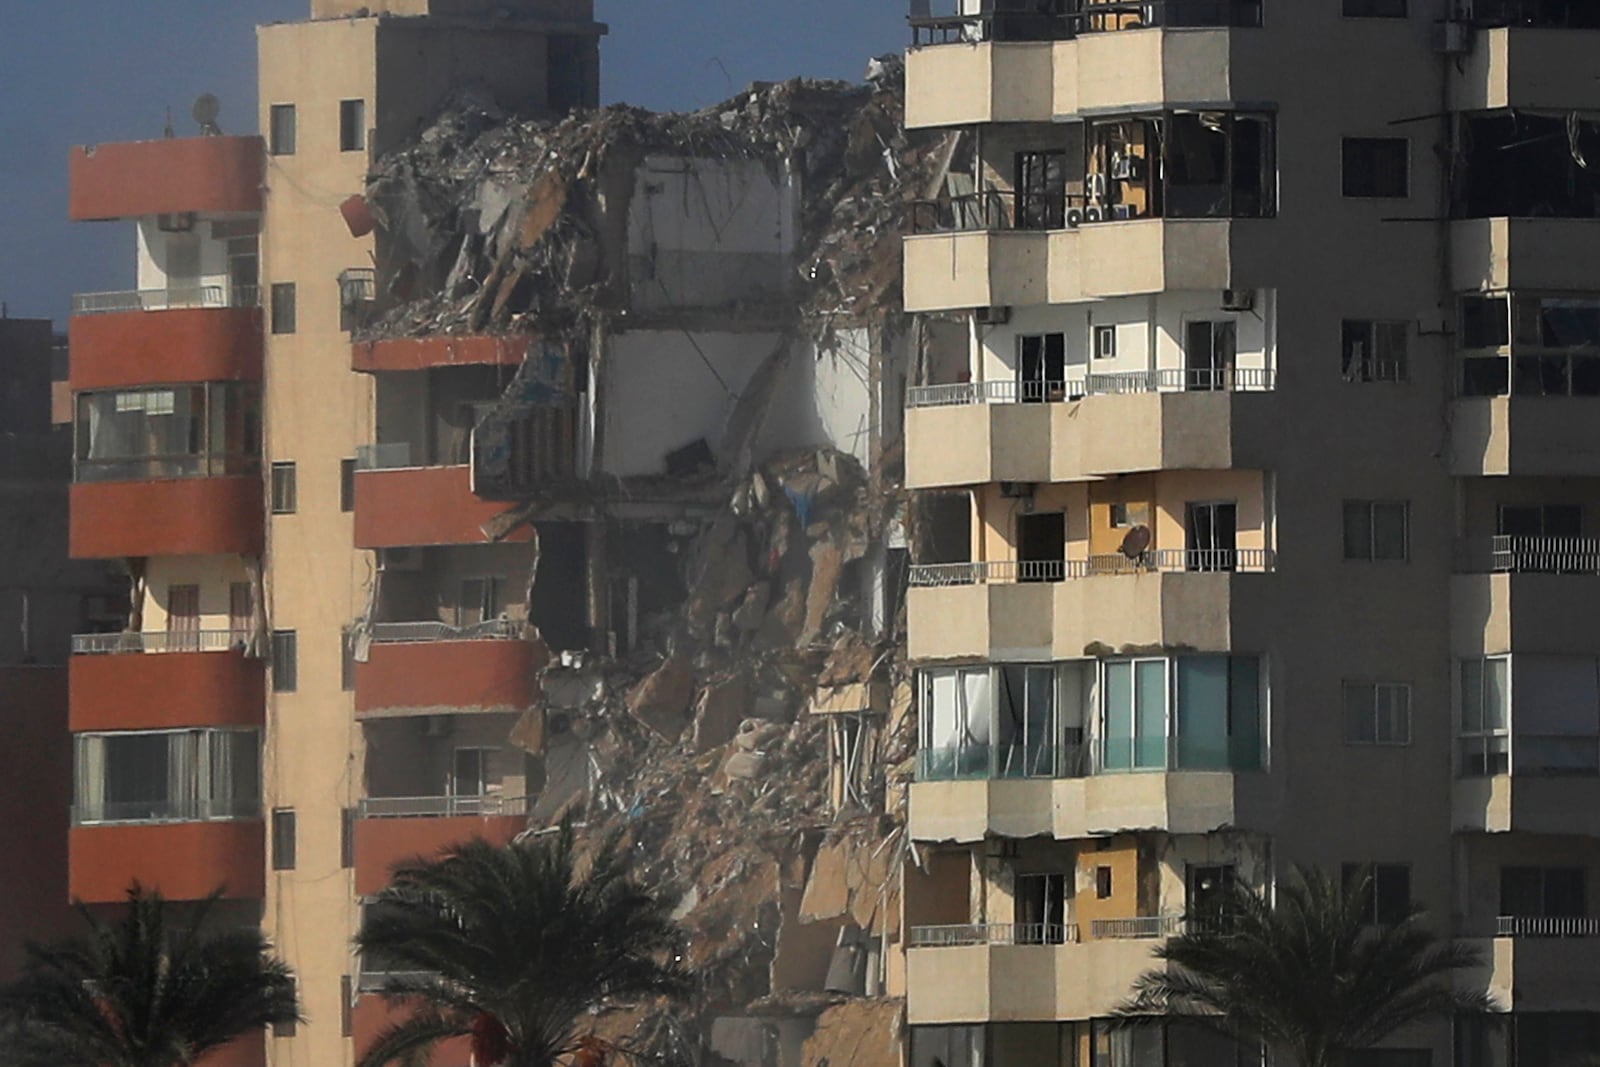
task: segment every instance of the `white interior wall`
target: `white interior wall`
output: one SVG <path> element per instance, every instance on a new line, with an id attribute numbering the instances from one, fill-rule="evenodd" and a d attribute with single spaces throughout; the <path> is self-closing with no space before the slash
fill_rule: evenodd
<path id="1" fill-rule="evenodd" d="M 140 291 L 169 289 L 167 255 L 167 243 L 174 235 L 160 229 L 157 217 L 148 216 L 140 219 L 137 225 L 137 287 Z M 200 286 L 228 286 L 228 241 L 212 237 L 212 222 L 219 219 L 201 217 L 187 236 L 197 239 L 200 247 Z"/>
<path id="2" fill-rule="evenodd" d="M 871 334 L 865 329 L 838 331 L 831 347 L 804 346 L 791 360 L 760 442 L 762 452 L 793 448 L 829 446 L 853 456 L 864 468 L 868 467 L 871 432 Z"/>

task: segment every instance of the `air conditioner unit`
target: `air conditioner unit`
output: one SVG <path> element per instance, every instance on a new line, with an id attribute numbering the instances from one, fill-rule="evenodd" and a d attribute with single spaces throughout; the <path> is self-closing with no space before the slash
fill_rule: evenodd
<path id="1" fill-rule="evenodd" d="M 1225 289 L 1222 293 L 1221 304 L 1222 310 L 1236 312 L 1248 312 L 1253 310 L 1255 305 L 1255 291 L 1247 289 L 1243 290 Z"/>
<path id="2" fill-rule="evenodd" d="M 423 549 L 420 547 L 382 548 L 379 553 L 378 566 L 379 571 L 396 572 L 417 572 L 423 570 Z"/>
<path id="3" fill-rule="evenodd" d="M 1105 197 L 1107 190 L 1107 182 L 1106 175 L 1102 173 L 1090 173 L 1086 179 L 1086 187 L 1088 195 L 1092 198 Z"/>
<path id="4" fill-rule="evenodd" d="M 1012 309 L 1008 306 L 990 306 L 976 309 L 974 313 L 974 321 L 979 325 L 987 326 L 1004 325 L 1010 321 Z"/>
<path id="5" fill-rule="evenodd" d="M 161 214 L 157 216 L 157 225 L 160 232 L 177 233 L 185 233 L 190 232 L 196 227 L 196 214 L 188 211 L 187 213 Z"/>
<path id="6" fill-rule="evenodd" d="M 1093 204 L 1086 209 L 1084 217 L 1085 222 L 1092 223 L 1100 222 L 1104 220 L 1104 210 L 1099 204 Z"/>
<path id="7" fill-rule="evenodd" d="M 1074 229 L 1078 228 L 1084 223 L 1085 215 L 1083 209 L 1077 208 L 1072 208 L 1067 210 L 1065 217 L 1065 224 L 1068 229 Z"/>

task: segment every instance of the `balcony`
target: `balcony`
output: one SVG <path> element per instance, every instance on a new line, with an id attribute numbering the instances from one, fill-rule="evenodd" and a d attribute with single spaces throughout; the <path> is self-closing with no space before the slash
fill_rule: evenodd
<path id="1" fill-rule="evenodd" d="M 219 285 L 199 288 L 77 295 L 74 299 L 74 317 L 69 327 L 71 351 L 70 381 L 73 392 L 162 384 L 233 381 L 258 382 L 262 381 L 263 328 L 255 289 L 229 292 Z"/>
<path id="2" fill-rule="evenodd" d="M 360 450 L 355 481 L 355 546 L 366 549 L 485 543 L 495 540 L 482 527 L 509 510 L 505 504 L 484 500 L 473 493 L 471 466 L 412 467 L 412 446 L 403 443 L 371 446 Z M 508 536 L 510 540 L 529 540 L 532 534 L 525 525 Z"/>
<path id="3" fill-rule="evenodd" d="M 1461 984 L 1470 988 L 1488 989 L 1502 1007 L 1522 1011 L 1593 1011 L 1600 995 L 1600 919 L 1538 919 L 1501 917 L 1497 920 L 1496 937 L 1469 941 L 1489 963 L 1489 967 L 1461 977 Z"/>
<path id="4" fill-rule="evenodd" d="M 355 696 L 357 718 L 474 713 L 522 712 L 534 703 L 539 665 L 534 645 L 522 638 L 522 624 L 503 619 L 460 629 L 436 622 L 374 624 L 368 660 L 356 663 Z"/>
<path id="5" fill-rule="evenodd" d="M 951 232 L 913 233 L 904 242 L 905 309 L 912 312 L 956 311 L 988 307 L 1058 304 L 1176 290 L 1221 290 L 1243 288 L 1269 276 L 1272 232 L 1268 220 L 1259 218 L 1145 218 L 1081 223 L 1077 228 L 1025 229 L 984 227 L 980 223 Z"/>
<path id="6" fill-rule="evenodd" d="M 70 556 L 79 559 L 106 559 L 168 555 L 225 555 L 260 556 L 264 539 L 263 485 L 259 474 L 178 477 L 158 467 L 141 473 L 164 480 L 81 482 L 70 487 Z M 186 457 L 181 463 L 200 462 Z"/>
<path id="7" fill-rule="evenodd" d="M 533 340 L 526 336 L 483 336 L 438 336 L 399 338 L 353 342 L 351 369 L 360 372 L 401 372 L 470 365 L 518 367 L 529 356 Z"/>
<path id="8" fill-rule="evenodd" d="M 412 858 L 436 855 L 451 845 L 479 836 L 497 845 L 506 845 L 528 827 L 526 798 L 493 796 L 443 797 L 367 798 L 360 803 L 355 830 L 355 891 L 358 896 L 373 896 L 388 884 L 393 867 Z"/>
<path id="9" fill-rule="evenodd" d="M 1507 17 L 1514 24 L 1477 30 L 1472 49 L 1462 61 L 1463 67 L 1452 75 L 1452 110 L 1474 111 L 1510 108 L 1568 110 L 1577 101 L 1587 100 L 1594 83 L 1581 72 L 1593 53 L 1595 37 L 1563 26 L 1540 25 L 1540 20 L 1514 12 Z M 1564 5 L 1573 13 L 1590 17 L 1588 5 Z M 1598 28 L 1592 22 L 1577 29 Z"/>
<path id="10" fill-rule="evenodd" d="M 928 928 L 911 928 L 912 943 L 906 954 L 907 1020 L 911 1025 L 1000 1021 L 1043 1021 L 1105 1017 L 1128 996 L 1131 986 L 1140 975 L 1158 965 L 1151 953 L 1154 941 L 1141 938 L 1119 938 L 1038 944 L 994 943 L 927 946 L 916 941 L 929 936 Z"/>
<path id="11" fill-rule="evenodd" d="M 250 634 L 230 631 L 205 631 L 186 634 L 150 633 L 95 634 L 75 636 L 69 671 L 71 729 L 75 732 L 264 725 L 264 662 L 246 655 Z"/>
<path id="12" fill-rule="evenodd" d="M 1085 648 L 1194 648 L 1223 653 L 1235 648 L 1234 619 L 1259 618 L 1272 607 L 1270 580 L 1262 576 L 1275 568 L 1274 551 L 1241 549 L 1228 551 L 1163 550 L 1147 552 L 1133 560 L 1120 556 L 1097 556 L 1088 560 L 943 564 L 913 567 L 909 597 L 908 654 L 913 661 L 966 660 L 1061 660 L 1082 657 Z"/>
<path id="13" fill-rule="evenodd" d="M 907 56 L 907 127 L 914 128 L 1001 122 L 1049 122 L 1084 113 L 1116 111 L 1162 103 L 1216 103 L 1252 95 L 1242 89 L 1254 55 L 1252 35 L 1231 30 L 1261 25 L 1261 5 L 1253 0 L 1157 0 L 1153 2 L 1103 4 L 1081 13 L 1055 16 L 1016 11 L 913 20 L 914 46 Z"/>
<path id="14" fill-rule="evenodd" d="M 1452 653 L 1461 657 L 1491 655 L 1514 651 L 1558 655 L 1591 655 L 1600 645 L 1600 619 L 1596 619 L 1593 606 L 1600 598 L 1600 539 L 1586 538 L 1496 536 L 1464 541 L 1458 547 L 1457 573 L 1452 579 Z"/>
<path id="15" fill-rule="evenodd" d="M 74 221 L 119 219 L 168 214 L 259 214 L 263 208 L 265 149 L 259 136 L 218 136 L 117 143 L 73 148 L 69 164 L 70 195 L 69 216 Z"/>
<path id="16" fill-rule="evenodd" d="M 919 490 L 1005 481 L 1042 483 L 1078 481 L 1141 471 L 1267 469 L 1277 441 L 1276 375 L 1272 368 L 1246 368 L 1224 371 L 1165 368 L 1135 373 L 1082 374 L 1060 382 L 995 381 L 914 387 L 909 391 L 906 424 L 907 487 Z"/>
<path id="17" fill-rule="evenodd" d="M 231 821 L 192 821 L 97 824 L 80 822 L 70 830 L 70 894 L 90 904 L 123 902 L 129 884 L 134 880 L 172 900 L 201 900 L 220 887 L 228 899 L 260 899 L 264 890 L 265 838 L 258 805 L 253 818 L 243 814 Z M 78 818 L 117 814 L 109 811 L 90 812 L 76 811 Z"/>

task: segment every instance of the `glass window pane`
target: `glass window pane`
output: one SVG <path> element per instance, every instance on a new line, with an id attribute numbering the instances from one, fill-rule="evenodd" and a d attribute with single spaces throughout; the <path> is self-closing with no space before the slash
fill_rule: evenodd
<path id="1" fill-rule="evenodd" d="M 1463 660 L 1460 665 L 1460 728 L 1463 733 L 1476 733 L 1482 731 L 1484 722 L 1484 674 L 1485 664 L 1483 660 Z"/>
<path id="2" fill-rule="evenodd" d="M 1027 671 L 1026 727 L 1023 742 L 1026 749 L 1026 773 L 1031 776 L 1052 776 L 1055 771 L 1055 739 L 1057 732 L 1055 717 L 1055 670 L 1050 667 L 1030 667 Z"/>
<path id="3" fill-rule="evenodd" d="M 1343 688 L 1344 722 L 1344 737 L 1346 741 L 1360 743 L 1372 743 L 1376 741 L 1373 687 L 1363 684 L 1347 684 Z"/>
<path id="4" fill-rule="evenodd" d="M 1504 658 L 1486 660 L 1484 668 L 1483 711 L 1483 730 L 1505 730 L 1509 721 L 1509 660 Z"/>
<path id="5" fill-rule="evenodd" d="M 1162 660 L 1145 660 L 1135 662 L 1135 765 L 1142 768 L 1162 768 L 1166 766 L 1167 710 L 1167 663 Z"/>
<path id="6" fill-rule="evenodd" d="M 1229 730 L 1230 742 L 1229 765 L 1233 770 L 1253 770 L 1261 768 L 1263 757 L 1263 730 L 1261 700 L 1261 661 L 1254 657 L 1230 657 Z"/>
<path id="7" fill-rule="evenodd" d="M 991 672 L 987 667 L 964 670 L 961 675 L 962 715 L 961 721 L 962 733 L 959 740 L 958 773 L 965 776 L 982 776 L 988 774 L 994 712 L 991 683 Z"/>
<path id="8" fill-rule="evenodd" d="M 1008 664 L 997 668 L 994 673 L 999 688 L 995 696 L 995 738 L 997 774 L 1002 777 L 1022 776 L 1023 772 L 1022 746 L 1026 730 L 1027 667 Z"/>
<path id="9" fill-rule="evenodd" d="M 1228 718 L 1229 684 L 1228 659 L 1224 656 L 1188 656 L 1177 660 L 1178 703 L 1177 708 L 1177 765 L 1180 769 L 1203 770 L 1224 770 L 1228 764 Z"/>
<path id="10" fill-rule="evenodd" d="M 1104 683 L 1102 731 L 1103 745 L 1102 764 L 1109 769 L 1129 769 L 1133 764 L 1133 707 L 1132 664 L 1125 661 L 1106 663 L 1104 670 Z"/>

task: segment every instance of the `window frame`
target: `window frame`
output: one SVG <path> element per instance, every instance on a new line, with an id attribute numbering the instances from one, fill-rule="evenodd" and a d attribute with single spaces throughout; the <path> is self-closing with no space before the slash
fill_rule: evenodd
<path id="1" fill-rule="evenodd" d="M 1341 372 L 1343 381 L 1362 384 L 1381 383 L 1403 384 L 1409 381 L 1411 321 L 1386 319 L 1344 319 L 1341 323 Z M 1360 357 L 1353 357 L 1351 341 L 1352 331 L 1362 331 Z M 1397 336 L 1401 341 L 1397 356 L 1381 341 L 1392 342 Z"/>
<path id="2" fill-rule="evenodd" d="M 340 512 L 346 514 L 355 512 L 355 478 L 357 467 L 357 460 L 353 458 L 344 458 L 339 461 L 340 465 Z"/>
<path id="3" fill-rule="evenodd" d="M 273 871 L 288 871 L 297 869 L 297 813 L 294 807 L 278 807 L 271 810 L 269 822 L 270 856 Z"/>
<path id="4" fill-rule="evenodd" d="M 1373 564 L 1405 564 L 1410 562 L 1410 520 L 1408 500 L 1383 499 L 1344 499 L 1342 503 L 1341 522 L 1343 561 Z M 1378 556 L 1377 510 L 1383 507 L 1399 507 L 1401 516 L 1402 552 L 1400 556 Z M 1350 510 L 1354 507 L 1364 508 L 1366 512 L 1366 555 L 1351 555 L 1350 532 Z"/>
<path id="5" fill-rule="evenodd" d="M 1466 657 L 1458 660 L 1453 679 L 1454 700 L 1452 718 L 1456 743 L 1456 776 L 1462 778 L 1490 778 L 1510 773 L 1512 765 L 1512 657 L 1508 654 L 1494 656 Z M 1487 668 L 1490 663 L 1504 663 L 1502 725 L 1491 728 L 1484 726 L 1489 720 L 1485 714 L 1491 673 Z M 1479 729 L 1466 729 L 1467 696 L 1469 689 L 1467 674 L 1470 667 L 1478 668 Z M 1481 769 L 1469 770 L 1468 755 L 1477 755 L 1481 760 Z"/>
<path id="6" fill-rule="evenodd" d="M 1385 201 L 1410 200 L 1413 194 L 1413 150 L 1410 137 L 1384 136 L 1342 136 L 1340 152 L 1340 180 L 1341 198 L 1347 200 Z M 1379 160 L 1376 154 L 1378 145 L 1392 146 L 1397 143 L 1404 146 L 1403 179 L 1403 191 L 1398 193 L 1378 191 L 1352 191 L 1352 147 L 1361 146 L 1364 151 L 1375 153 L 1366 160 L 1372 164 L 1371 183 L 1372 190 L 1381 188 Z"/>
<path id="7" fill-rule="evenodd" d="M 341 153 L 367 151 L 368 135 L 366 119 L 366 100 L 362 98 L 342 99 L 339 103 L 339 149 Z"/>
<path id="8" fill-rule="evenodd" d="M 1407 747 L 1412 743 L 1413 735 L 1412 726 L 1413 686 L 1409 682 L 1346 680 L 1342 683 L 1343 740 L 1346 745 L 1369 747 Z M 1384 690 L 1404 695 L 1403 713 L 1400 720 L 1403 724 L 1403 738 L 1387 739 L 1382 738 L 1379 695 Z M 1353 737 L 1350 732 L 1351 718 L 1351 696 L 1355 693 L 1363 693 L 1369 698 L 1365 711 L 1370 718 L 1371 738 Z"/>
<path id="9" fill-rule="evenodd" d="M 291 515 L 297 512 L 298 495 L 297 478 L 297 464 L 293 461 L 277 461 L 270 464 L 269 479 L 269 494 L 270 514 L 275 515 Z"/>
<path id="10" fill-rule="evenodd" d="M 272 631 L 271 639 L 271 662 L 272 688 L 274 693 L 292 693 L 298 691 L 298 652 L 297 631 L 290 629 Z"/>
<path id="11" fill-rule="evenodd" d="M 298 331 L 297 317 L 297 285 L 293 282 L 275 282 L 270 285 L 268 314 L 270 319 L 270 332 L 275 336 L 295 335 Z"/>
<path id="12" fill-rule="evenodd" d="M 1363 908 L 1366 913 L 1365 924 L 1371 926 L 1393 926 L 1405 921 L 1415 908 L 1415 900 L 1412 892 L 1411 863 L 1404 863 L 1366 861 L 1362 862 L 1346 862 L 1341 865 L 1341 885 L 1346 893 L 1350 892 L 1355 879 L 1362 871 L 1370 870 L 1372 877 L 1370 896 Z M 1404 875 L 1405 906 L 1403 915 L 1390 910 L 1386 911 L 1385 894 L 1385 882 L 1398 874 Z"/>
<path id="13" fill-rule="evenodd" d="M 268 139 L 268 153 L 273 156 L 293 156 L 297 154 L 298 124 L 297 106 L 292 103 L 275 103 L 269 106 Z M 284 125 L 283 119 L 287 119 L 287 126 Z"/>
<path id="14" fill-rule="evenodd" d="M 119 825 L 251 821 L 260 819 L 264 777 L 261 728 L 255 727 L 190 727 L 186 728 L 86 732 L 73 735 L 72 804 L 72 825 Z M 164 785 L 170 785 L 175 777 L 181 780 L 184 796 L 149 800 L 150 807 L 167 809 L 134 817 L 113 817 L 106 811 L 110 805 L 146 802 L 106 800 L 111 764 L 110 743 L 135 738 L 167 738 Z M 254 750 L 254 764 L 240 764 L 239 754 L 229 751 L 225 775 L 217 763 L 216 740 L 223 738 L 243 751 Z M 173 738 L 186 737 L 190 765 L 173 770 L 170 760 L 174 754 Z M 243 792 L 249 795 L 218 798 L 215 794 L 226 778 L 234 780 L 234 793 Z M 85 769 L 97 766 L 101 779 L 97 784 L 85 781 Z M 240 791 L 237 779 L 242 769 L 252 778 L 242 784 L 248 787 Z M 97 748 L 99 753 L 91 757 L 90 750 Z"/>

